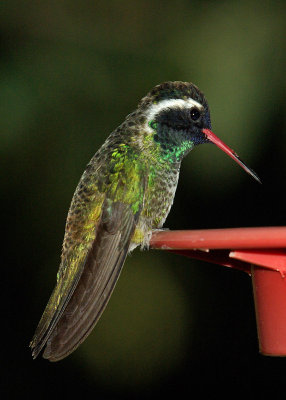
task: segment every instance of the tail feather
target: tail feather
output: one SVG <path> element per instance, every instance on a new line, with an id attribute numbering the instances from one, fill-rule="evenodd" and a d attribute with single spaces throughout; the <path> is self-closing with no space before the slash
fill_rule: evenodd
<path id="1" fill-rule="evenodd" d="M 89 334 L 99 319 L 106 306 L 121 272 L 128 250 L 128 246 L 119 252 L 113 251 L 109 253 L 110 247 L 118 246 L 120 235 L 117 235 L 106 249 L 107 252 L 112 255 L 106 263 L 99 263 L 96 257 L 91 253 L 86 263 L 82 276 L 67 306 L 54 331 L 48 340 L 43 356 L 51 361 L 57 361 L 65 357 L 75 350 L 84 340 Z"/>
<path id="2" fill-rule="evenodd" d="M 103 208 L 101 219 L 97 228 L 96 236 L 82 266 L 78 270 L 73 280 L 66 285 L 64 280 L 59 281 L 47 306 L 31 344 L 34 359 L 38 355 L 44 346 L 46 346 L 43 356 L 51 361 L 57 361 L 65 357 L 75 350 L 89 334 L 99 319 L 108 302 L 122 269 L 139 216 L 139 211 L 134 215 L 130 205 L 119 202 L 113 202 L 106 199 Z M 62 297 L 57 307 L 53 307 L 55 300 L 63 288 L 70 289 Z"/>

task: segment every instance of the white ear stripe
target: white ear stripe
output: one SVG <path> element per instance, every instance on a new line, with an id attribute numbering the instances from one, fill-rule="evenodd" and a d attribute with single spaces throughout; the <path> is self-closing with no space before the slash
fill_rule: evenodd
<path id="1" fill-rule="evenodd" d="M 148 123 L 153 120 L 156 114 L 157 114 L 164 109 L 171 108 L 188 108 L 197 107 L 198 109 L 202 109 L 203 107 L 201 104 L 194 100 L 190 98 L 189 98 L 185 100 L 181 99 L 168 99 L 160 101 L 158 104 L 153 104 L 149 109 L 147 114 L 146 123 L 146 129 L 150 132 L 154 131 L 149 127 Z"/>

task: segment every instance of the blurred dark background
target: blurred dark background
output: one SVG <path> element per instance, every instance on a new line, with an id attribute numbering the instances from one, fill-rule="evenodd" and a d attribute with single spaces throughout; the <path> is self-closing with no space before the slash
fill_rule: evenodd
<path id="1" fill-rule="evenodd" d="M 135 251 L 127 261 L 117 287 L 99 324 L 83 345 L 67 359 L 54 364 L 42 359 L 32 360 L 28 345 L 54 285 L 58 267 L 66 215 L 75 187 L 86 164 L 108 135 L 136 106 L 139 100 L 155 85 L 166 80 L 192 81 L 204 91 L 211 107 L 213 130 L 223 140 L 238 152 L 246 163 L 257 172 L 264 184 L 259 185 L 214 146 L 206 145 L 195 149 L 183 163 L 175 203 L 165 225 L 171 229 L 187 229 L 285 225 L 286 221 L 284 184 L 286 175 L 285 146 L 285 1 L 248 0 L 242 1 L 139 0 L 135 1 L 27 1 L 12 0 L 0 2 L 0 106 L 2 217 L 2 282 L 1 296 L 2 336 L 0 377 L 2 397 L 56 398 L 74 395 L 99 399 L 156 397 L 165 394 L 175 397 L 204 395 L 208 392 L 221 396 L 264 394 L 268 391 L 277 398 L 285 396 L 286 359 L 262 357 L 258 351 L 255 318 L 250 278 L 244 273 L 158 251 Z"/>

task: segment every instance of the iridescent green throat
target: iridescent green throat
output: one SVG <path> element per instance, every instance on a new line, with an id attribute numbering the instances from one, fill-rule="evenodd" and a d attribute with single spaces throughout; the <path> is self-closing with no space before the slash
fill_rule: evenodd
<path id="1" fill-rule="evenodd" d="M 172 127 L 151 121 L 150 120 L 149 125 L 154 131 L 154 141 L 160 145 L 160 158 L 165 161 L 173 163 L 181 162 L 182 158 L 194 147 L 194 143 L 190 139 L 190 135 L 188 131 L 183 129 L 181 130 L 176 130 Z"/>

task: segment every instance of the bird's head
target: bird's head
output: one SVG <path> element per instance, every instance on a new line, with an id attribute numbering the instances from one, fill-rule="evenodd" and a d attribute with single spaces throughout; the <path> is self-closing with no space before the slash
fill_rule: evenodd
<path id="1" fill-rule="evenodd" d="M 139 108 L 145 113 L 145 130 L 153 134 L 154 139 L 160 146 L 165 158 L 174 161 L 179 161 L 195 146 L 200 144 L 212 142 L 237 162 L 241 167 L 258 181 L 261 182 L 255 172 L 248 168 L 235 152 L 225 144 L 211 131 L 211 124 L 210 113 L 207 101 L 203 93 L 193 83 L 174 81 L 176 82 L 165 82 L 154 87 L 139 103 Z"/>

